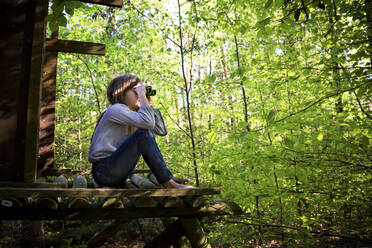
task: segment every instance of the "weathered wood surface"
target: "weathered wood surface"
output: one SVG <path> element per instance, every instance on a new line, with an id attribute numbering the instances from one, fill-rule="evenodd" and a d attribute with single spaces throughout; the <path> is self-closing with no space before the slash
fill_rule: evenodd
<path id="1" fill-rule="evenodd" d="M 196 218 L 180 218 L 183 227 L 185 231 L 186 235 L 189 240 L 191 244 L 192 248 L 211 248 L 211 246 L 208 241 L 207 237 L 201 225 L 200 221 Z"/>
<path id="2" fill-rule="evenodd" d="M 61 183 L 30 183 L 16 182 L 0 181 L 0 191 L 3 191 L 4 187 L 6 189 L 10 187 L 13 188 L 67 188 L 68 186 L 67 184 Z M 37 190 L 39 189 L 34 189 Z M 12 194 L 7 194 L 10 195 Z"/>
<path id="3" fill-rule="evenodd" d="M 129 206 L 130 201 L 125 199 L 125 198 L 114 197 L 110 197 L 108 198 L 103 198 L 102 201 L 101 207 L 104 208 L 123 208 Z"/>
<path id="4" fill-rule="evenodd" d="M 27 117 L 26 121 L 27 125 L 24 145 L 25 153 L 25 157 L 23 173 L 23 181 L 29 183 L 35 182 L 37 177 L 37 165 L 38 147 L 39 139 L 38 135 L 39 131 L 40 97 L 40 91 L 42 75 L 42 67 L 44 52 L 45 25 L 45 18 L 48 12 L 48 0 L 39 0 L 34 2 L 34 19 L 28 21 L 34 26 L 30 28 L 33 32 L 31 58 L 27 63 L 30 63 L 29 80 L 28 84 L 24 86 L 28 89 L 27 100 Z"/>
<path id="5" fill-rule="evenodd" d="M 183 201 L 190 207 L 199 207 L 203 205 L 205 205 L 206 201 L 206 198 L 202 196 L 187 196 L 183 198 Z"/>
<path id="6" fill-rule="evenodd" d="M 50 52 L 58 52 L 77 53 L 82 54 L 101 55 L 105 55 L 105 45 L 103 44 L 87 42 L 84 42 L 68 40 L 50 39 L 46 39 L 45 46 L 46 44 L 46 50 Z"/>
<path id="7" fill-rule="evenodd" d="M 55 114 L 56 92 L 56 80 L 57 72 L 58 52 L 47 51 L 44 56 L 43 77 L 41 96 L 40 117 L 39 143 L 38 160 L 37 162 L 38 166 L 38 174 L 39 174 L 46 169 L 54 166 L 54 145 L 55 123 Z"/>
<path id="8" fill-rule="evenodd" d="M 186 205 L 184 201 L 179 197 L 169 196 L 171 197 L 166 197 L 163 201 L 163 206 L 167 208 L 172 207 L 184 207 Z"/>
<path id="9" fill-rule="evenodd" d="M 79 208 L 73 209 L 69 208 L 59 209 L 22 208 L 22 210 L 15 208 L 10 208 L 2 207 L 0 213 L 0 219 L 5 220 L 66 220 L 100 220 L 111 219 L 140 218 L 174 217 L 197 217 L 223 215 L 231 215 L 231 211 L 226 211 L 215 208 L 192 208 L 188 207 L 176 208 L 152 207 L 142 208 L 128 207 L 115 209 L 89 208 Z"/>
<path id="10" fill-rule="evenodd" d="M 57 176 L 64 175 L 68 176 L 77 175 L 89 175 L 92 173 L 91 170 L 73 170 L 69 168 L 47 168 L 40 174 L 43 176 Z M 141 169 L 135 169 L 133 172 L 133 174 L 142 173 L 149 173 L 150 171 L 151 170 Z"/>
<path id="11" fill-rule="evenodd" d="M 85 189 L 73 188 L 24 188 L 4 187 L 0 187 L 0 197 L 4 196 L 27 197 L 123 197 L 146 197 L 178 196 L 197 195 L 210 195 L 219 194 L 220 190 L 217 188 L 202 188 L 180 189 L 119 189 L 107 188 L 93 189 L 89 188 Z"/>
<path id="12" fill-rule="evenodd" d="M 123 4 L 123 1 L 121 0 L 79 0 L 80 2 L 91 3 L 95 4 L 108 6 L 112 7 L 116 7 L 121 8 Z"/>

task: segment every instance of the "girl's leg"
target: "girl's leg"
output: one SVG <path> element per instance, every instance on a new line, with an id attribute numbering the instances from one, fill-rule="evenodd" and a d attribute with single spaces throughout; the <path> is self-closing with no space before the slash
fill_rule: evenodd
<path id="1" fill-rule="evenodd" d="M 164 183 L 170 181 L 173 177 L 172 173 L 170 172 L 165 163 L 159 149 L 155 139 L 153 135 L 149 130 L 139 129 L 125 140 L 111 156 L 95 164 L 93 171 L 93 175 L 98 184 L 112 186 L 121 186 L 133 170 L 141 154 L 145 161 L 159 182 L 160 183 Z"/>

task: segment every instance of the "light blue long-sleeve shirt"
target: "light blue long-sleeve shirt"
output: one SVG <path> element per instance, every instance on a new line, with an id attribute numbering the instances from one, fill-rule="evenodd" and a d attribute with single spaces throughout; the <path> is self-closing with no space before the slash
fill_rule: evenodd
<path id="1" fill-rule="evenodd" d="M 91 142 L 88 159 L 92 163 L 98 161 L 111 155 L 124 141 L 130 134 L 130 127 L 134 127 L 149 130 L 160 136 L 165 136 L 168 132 L 160 111 L 160 110 L 148 106 L 144 107 L 141 107 L 138 112 L 132 111 L 124 104 L 117 103 L 109 107 L 103 115 L 94 132 Z"/>

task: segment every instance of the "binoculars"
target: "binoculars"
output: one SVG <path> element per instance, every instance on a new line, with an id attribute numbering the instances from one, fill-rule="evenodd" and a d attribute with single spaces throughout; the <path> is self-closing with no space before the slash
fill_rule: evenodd
<path id="1" fill-rule="evenodd" d="M 151 88 L 153 87 L 151 86 L 147 86 L 145 87 L 146 91 L 146 96 L 155 96 L 156 94 L 156 90 Z"/>

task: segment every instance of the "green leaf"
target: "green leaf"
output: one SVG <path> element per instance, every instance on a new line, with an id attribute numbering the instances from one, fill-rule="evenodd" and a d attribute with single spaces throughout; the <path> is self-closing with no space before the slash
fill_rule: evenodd
<path id="1" fill-rule="evenodd" d="M 367 149 L 369 146 L 369 138 L 367 136 L 363 135 L 362 134 L 361 140 L 361 144 L 362 148 Z"/>
<path id="2" fill-rule="evenodd" d="M 273 3 L 273 0 L 268 0 L 265 5 L 264 8 L 267 9 L 271 7 Z"/>
<path id="3" fill-rule="evenodd" d="M 52 5 L 51 8 L 52 9 L 54 14 L 59 14 L 63 12 L 65 5 L 64 1 L 60 0 L 55 0 Z"/>
<path id="4" fill-rule="evenodd" d="M 255 24 L 255 28 L 258 29 L 262 29 L 271 22 L 271 17 L 268 17 L 264 19 L 260 21 L 259 21 Z"/>
<path id="5" fill-rule="evenodd" d="M 67 25 L 67 20 L 65 16 L 63 15 L 59 15 L 56 19 L 57 25 L 60 26 L 66 27 Z"/>
<path id="6" fill-rule="evenodd" d="M 285 146 L 289 147 L 287 148 L 292 148 L 294 146 L 294 142 L 290 139 L 286 137 L 287 138 L 284 138 L 283 142 Z"/>
<path id="7" fill-rule="evenodd" d="M 275 110 L 271 110 L 267 116 L 267 123 L 269 124 L 273 122 L 274 122 L 275 118 L 276 112 Z"/>

